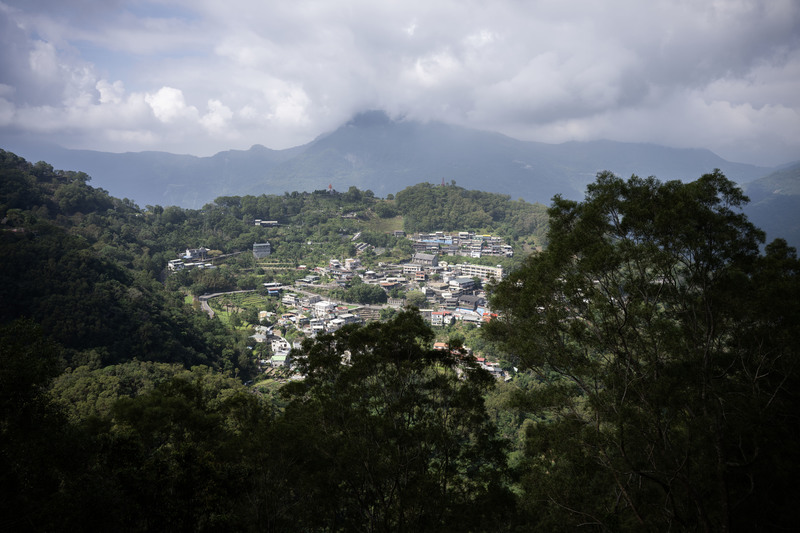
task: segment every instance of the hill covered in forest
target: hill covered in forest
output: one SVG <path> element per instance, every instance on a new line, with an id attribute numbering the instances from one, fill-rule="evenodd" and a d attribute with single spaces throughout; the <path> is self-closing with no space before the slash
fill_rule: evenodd
<path id="1" fill-rule="evenodd" d="M 762 178 L 747 184 L 745 190 L 752 202 L 745 207 L 745 211 L 754 223 L 766 231 L 768 239 L 781 237 L 786 239 L 791 245 L 800 248 L 800 162 L 782 168 Z"/>
<path id="2" fill-rule="evenodd" d="M 512 242 L 542 244 L 547 228 L 546 208 L 497 194 L 471 191 L 456 186 L 438 187 L 422 184 L 403 190 L 396 199 L 382 199 L 351 186 L 345 193 L 329 190 L 279 195 L 221 196 L 200 210 L 155 206 L 143 208 L 92 186 L 86 173 L 56 170 L 45 162 L 32 164 L 8 152 L 1 152 L 0 205 L 4 267 L 0 281 L 0 294 L 4 302 L 15 302 L 0 309 L 0 320 L 7 322 L 26 317 L 35 320 L 65 351 L 67 364 L 111 364 L 135 359 L 205 365 L 242 371 L 248 366 L 241 342 L 232 352 L 201 330 L 218 327 L 183 309 L 183 296 L 162 286 L 166 264 L 188 248 L 204 247 L 218 254 L 249 253 L 254 242 L 271 241 L 274 260 L 323 265 L 332 257 L 355 256 L 356 250 L 350 237 L 358 233 L 362 242 L 387 250 L 387 257 L 410 259 L 412 251 L 408 240 L 391 236 L 392 230 L 427 231 L 459 229 L 500 234 Z M 252 272 L 240 276 L 233 265 L 194 274 L 192 293 L 256 288 L 265 278 Z M 276 229 L 253 225 L 256 219 L 278 221 Z M 423 196 L 433 203 L 418 203 L 415 198 Z"/>
<path id="3" fill-rule="evenodd" d="M 450 184 L 416 183 L 384 198 L 355 186 L 288 193 L 219 196 L 199 209 L 137 204 L 94 186 L 86 173 L 60 170 L 0 150 L 0 457 L 0 525 L 5 530 L 42 531 L 110 530 L 141 531 L 555 531 L 591 526 L 599 530 L 781 530 L 793 526 L 800 458 L 794 440 L 797 406 L 800 299 L 800 260 L 784 240 L 763 243 L 763 234 L 742 212 L 744 194 L 718 170 L 686 183 L 598 174 L 581 201 L 558 197 L 550 207 Z M 264 283 L 318 297 L 359 291 L 373 266 L 388 265 L 400 277 L 415 248 L 401 231 L 462 230 L 480 241 L 491 236 L 515 252 L 512 257 L 479 258 L 506 265 L 508 277 L 487 283 L 489 310 L 474 323 L 432 326 L 418 309 L 382 309 L 368 322 L 310 334 L 291 353 L 285 369 L 268 368 L 254 326 L 288 332 L 292 318 L 312 318 L 302 302 L 290 313 Z M 200 311 L 197 295 L 244 290 L 258 302 L 253 310 L 230 294 L 223 318 Z M 414 301 L 426 302 L 424 291 L 443 270 L 413 268 Z M 498 380 L 487 371 L 485 357 L 467 350 L 466 339 L 497 357 L 508 379 Z M 167 274 L 169 260 L 201 247 L 208 259 Z M 790 189 L 793 172 L 762 184 L 773 195 Z M 332 268 L 332 259 L 357 258 L 363 263 L 354 273 Z M 331 274 L 325 287 L 308 281 L 310 266 Z M 251 246 L 268 241 L 274 253 L 257 260 Z M 455 285 L 474 286 L 477 280 L 455 276 Z"/>
<path id="4" fill-rule="evenodd" d="M 534 203 L 549 204 L 555 194 L 579 200 L 587 184 L 593 181 L 597 172 L 610 169 L 622 176 L 656 176 L 663 180 L 689 180 L 718 167 L 731 179 L 742 184 L 764 176 L 774 169 L 727 161 L 707 150 L 672 148 L 649 144 L 603 141 L 550 144 L 522 141 L 499 134 L 438 123 L 391 119 L 380 110 L 359 114 L 336 130 L 324 134 L 308 144 L 284 150 L 273 150 L 257 145 L 245 151 L 229 150 L 206 158 L 157 152 L 109 153 L 35 145 L 3 148 L 14 150 L 34 161 L 44 160 L 60 168 L 81 170 L 91 175 L 95 183 L 121 198 L 128 198 L 140 205 L 176 205 L 196 209 L 222 195 L 255 195 L 324 189 L 330 184 L 340 190 L 352 185 L 384 197 L 421 182 L 436 184 L 456 182 L 465 188 L 505 194 Z"/>
<path id="5" fill-rule="evenodd" d="M 325 530 L 333 520 L 349 530 L 361 525 L 362 499 L 388 523 L 453 524 L 484 529 L 514 506 L 507 485 L 504 445 L 484 408 L 483 397 L 494 383 L 486 372 L 448 352 L 432 351 L 433 333 L 417 313 L 393 313 L 393 320 L 371 324 L 351 340 L 349 351 L 369 353 L 377 343 L 383 346 L 374 358 L 353 357 L 351 366 L 309 364 L 303 371 L 305 381 L 278 393 L 245 387 L 255 377 L 257 357 L 249 331 L 208 315 L 186 301 L 187 294 L 248 289 L 257 294 L 262 282 L 277 278 L 290 285 L 299 272 L 292 264 L 322 262 L 356 253 L 350 238 L 357 233 L 406 261 L 412 254 L 410 243 L 384 230 L 403 228 L 402 207 L 351 186 L 345 193 L 323 190 L 274 196 L 220 197 L 200 210 L 153 206 L 144 209 L 92 186 L 86 173 L 57 170 L 45 162 L 34 164 L 0 150 L 0 251 L 4 258 L 0 279 L 0 388 L 0 477 L 3 502 L 0 521 L 5 529 L 239 530 L 252 528 Z M 452 213 L 468 225 L 473 211 L 490 212 L 504 206 L 517 213 L 543 213 L 543 207 L 450 186 L 446 195 L 464 199 L 464 206 Z M 164 276 L 167 263 L 189 247 L 212 246 L 208 254 L 227 258 L 210 268 Z M 269 239 L 274 243 L 274 274 L 253 267 L 252 244 Z M 394 477 L 400 466 L 407 476 L 397 496 L 377 502 L 370 494 Z M 402 403 L 391 404 L 383 419 L 365 414 L 386 391 L 395 391 Z M 377 483 L 343 496 L 340 483 L 349 476 L 355 485 L 364 473 L 360 464 L 371 471 Z M 485 229 L 516 224 L 499 211 L 474 223 Z M 402 411 L 415 418 L 426 412 L 425 423 L 416 429 L 391 426 Z M 353 397 L 345 419 L 337 398 L 323 406 L 307 399 Z M 337 438 L 322 437 L 317 428 L 341 422 Z M 358 420 L 381 433 L 375 437 L 349 427 Z M 342 374 L 333 397 L 328 394 L 330 372 Z M 255 217 L 279 221 L 277 228 L 254 225 Z M 475 505 L 486 498 L 500 502 L 490 510 Z M 299 506 L 317 509 L 300 517 L 292 510 Z M 375 461 L 359 462 L 353 454 L 374 456 Z M 445 464 L 436 459 L 444 453 L 454 459 Z M 375 394 L 370 379 L 381 379 Z M 333 463 L 324 456 L 332 452 L 339 456 Z M 397 443 L 389 455 L 384 443 Z"/>

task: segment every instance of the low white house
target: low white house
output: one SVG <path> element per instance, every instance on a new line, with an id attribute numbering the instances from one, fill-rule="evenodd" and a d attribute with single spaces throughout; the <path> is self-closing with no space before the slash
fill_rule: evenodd
<path id="1" fill-rule="evenodd" d="M 320 318 L 324 318 L 335 310 L 336 304 L 332 302 L 325 300 L 321 300 L 313 304 L 313 313 L 315 317 Z"/>
<path id="2" fill-rule="evenodd" d="M 271 340 L 271 346 L 273 353 L 288 352 L 291 348 L 290 343 L 285 339 L 281 337 L 276 337 Z"/>

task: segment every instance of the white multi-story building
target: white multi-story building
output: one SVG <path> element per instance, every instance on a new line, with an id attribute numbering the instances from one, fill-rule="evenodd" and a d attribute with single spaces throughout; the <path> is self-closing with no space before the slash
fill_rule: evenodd
<path id="1" fill-rule="evenodd" d="M 460 271 L 462 276 L 473 277 L 478 277 L 485 281 L 493 278 L 498 281 L 502 280 L 504 275 L 503 272 L 503 267 L 499 265 L 495 267 L 463 263 L 456 266 L 460 269 Z"/>

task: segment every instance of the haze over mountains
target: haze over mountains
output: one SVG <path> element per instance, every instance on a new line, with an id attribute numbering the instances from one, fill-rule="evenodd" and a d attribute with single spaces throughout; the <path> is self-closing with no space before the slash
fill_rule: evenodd
<path id="1" fill-rule="evenodd" d="M 44 160 L 57 168 L 83 171 L 92 176 L 92 184 L 106 189 L 114 196 L 130 198 L 140 205 L 176 205 L 196 209 L 222 195 L 267 194 L 324 189 L 330 184 L 339 191 L 354 186 L 384 196 L 420 182 L 455 182 L 467 188 L 503 193 L 532 202 L 549 203 L 555 193 L 571 198 L 582 198 L 586 183 L 592 182 L 597 171 L 608 169 L 625 178 L 634 173 L 643 176 L 654 175 L 661 179 L 693 179 L 718 167 L 740 184 L 768 175 L 773 169 L 726 161 L 708 150 L 669 148 L 655 145 L 603 141 L 550 144 L 521 141 L 499 134 L 433 122 L 425 123 L 390 119 L 383 111 L 362 113 L 337 129 L 305 145 L 285 150 L 273 150 L 257 145 L 246 151 L 229 150 L 210 157 L 171 154 L 162 152 L 114 153 L 65 149 L 52 146 L 4 146 L 32 161 Z"/>
<path id="2" fill-rule="evenodd" d="M 625 179 L 632 174 L 669 179 L 693 180 L 717 167 L 743 187 L 753 200 L 745 210 L 754 222 L 767 231 L 768 238 L 784 237 L 796 246 L 800 242 L 800 163 L 771 168 L 727 161 L 706 149 L 679 149 L 649 144 L 600 141 L 551 144 L 521 141 L 496 133 L 474 130 L 442 123 L 393 120 L 379 110 L 358 115 L 334 131 L 320 136 L 306 145 L 276 151 L 256 144 L 248 150 L 228 150 L 207 158 L 158 152 L 116 153 L 67 149 L 50 145 L 23 145 L 2 147 L 35 162 L 42 160 L 60 169 L 84 171 L 92 177 L 92 186 L 104 188 L 116 197 L 128 198 L 140 205 L 176 205 L 187 208 L 199 208 L 220 196 L 273 194 L 324 189 L 331 185 L 342 192 L 352 185 L 382 197 L 421 182 L 449 183 L 453 180 L 465 188 L 505 194 L 548 205 L 555 194 L 582 200 L 586 187 L 600 170 L 610 170 Z"/>

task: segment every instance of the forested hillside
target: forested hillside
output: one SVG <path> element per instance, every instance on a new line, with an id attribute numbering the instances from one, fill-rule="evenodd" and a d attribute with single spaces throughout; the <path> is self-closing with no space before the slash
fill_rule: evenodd
<path id="1" fill-rule="evenodd" d="M 746 208 L 747 215 L 757 224 L 766 231 L 768 238 L 785 238 L 791 245 L 796 247 L 800 246 L 800 163 L 795 163 L 770 174 L 747 185 L 746 192 L 751 199 L 751 203 Z"/>
<path id="2" fill-rule="evenodd" d="M 759 252 L 764 236 L 739 210 L 746 200 L 741 191 L 717 171 L 688 184 L 633 178 L 625 181 L 606 171 L 589 187 L 584 203 L 558 199 L 552 207 L 548 250 L 533 257 L 499 285 L 493 296 L 500 318 L 488 323 L 489 334 L 537 375 L 539 387 L 516 400 L 538 418 L 528 427 L 525 466 L 521 469 L 530 516 L 543 530 L 569 529 L 587 525 L 609 531 L 772 531 L 792 528 L 800 492 L 794 478 L 800 466 L 800 457 L 791 437 L 800 427 L 798 397 L 800 322 L 800 263 L 794 250 L 778 239 Z"/>
<path id="3" fill-rule="evenodd" d="M 404 224 L 406 231 L 465 230 L 487 230 L 509 235 L 515 239 L 522 236 L 543 235 L 547 226 L 547 216 L 545 208 L 540 204 L 529 204 L 523 200 L 511 201 L 510 196 L 479 191 L 469 191 L 453 184 L 443 187 L 422 183 L 399 191 L 396 197 L 397 210 L 404 215 Z"/>
<path id="4" fill-rule="evenodd" d="M 727 161 L 708 150 L 673 148 L 651 144 L 600 141 L 553 144 L 523 141 L 493 132 L 470 129 L 434 121 L 420 122 L 407 118 L 394 120 L 382 111 L 368 111 L 356 115 L 336 129 L 321 135 L 308 144 L 283 150 L 273 150 L 257 144 L 248 150 L 228 150 L 206 157 L 155 152 L 112 153 L 34 145 L 5 146 L 34 160 L 44 159 L 61 168 L 78 168 L 90 173 L 98 183 L 116 196 L 133 198 L 138 204 L 156 204 L 198 208 L 220 195 L 280 195 L 287 191 L 320 189 L 331 183 L 339 189 L 355 186 L 384 197 L 423 181 L 439 182 L 456 180 L 463 187 L 505 194 L 534 203 L 549 203 L 555 194 L 578 200 L 599 169 L 612 169 L 620 175 L 653 175 L 663 178 L 689 180 L 714 168 L 720 168 L 734 181 L 743 184 L 768 174 L 774 169 Z"/>
<path id="5" fill-rule="evenodd" d="M 224 196 L 196 210 L 135 204 L 93 187 L 87 174 L 59 170 L 0 151 L 0 523 L 2 531 L 575 531 L 769 531 L 793 528 L 800 456 L 793 442 L 799 428 L 800 260 L 783 240 L 771 242 L 740 212 L 747 199 L 718 170 L 688 184 L 599 174 L 582 202 L 557 198 L 550 209 L 500 195 L 421 183 L 385 199 L 355 188 L 254 196 Z M 260 315 L 231 294 L 215 319 L 200 310 L 196 296 L 216 291 L 248 290 L 276 330 L 288 328 L 288 313 L 262 283 L 291 284 L 333 258 L 359 257 L 364 271 L 381 263 L 410 261 L 413 242 L 394 235 L 399 230 L 492 232 L 514 255 L 476 259 L 508 267 L 509 277 L 489 283 L 491 312 L 477 323 L 432 329 L 417 309 L 381 309 L 377 320 L 305 337 L 284 380 L 268 379 L 252 334 Z M 325 294 L 367 299 L 367 286 L 386 296 L 401 296 L 357 278 L 320 288 Z M 170 272 L 166 265 L 189 248 L 205 247 L 207 265 Z M 508 378 L 496 380 L 465 344 L 497 356 Z M 407 299 L 424 303 L 429 281 L 419 281 Z M 251 246 L 269 241 L 273 255 L 257 261 Z"/>
<path id="6" fill-rule="evenodd" d="M 128 202 L 117 200 L 87 185 L 88 176 L 81 173 L 55 171 L 47 164 L 32 165 L 3 151 L 1 165 L 3 189 L 2 203 L 3 221 L 0 250 L 4 259 L 0 282 L 3 305 L 0 314 L 3 324 L 23 319 L 34 320 L 50 341 L 57 342 L 65 364 L 103 366 L 133 359 L 179 363 L 186 365 L 206 364 L 218 368 L 243 368 L 231 339 L 218 325 L 184 308 L 182 296 L 165 290 L 156 278 L 164 266 L 160 260 L 165 245 L 140 241 L 138 233 L 144 234 L 142 214 Z"/>
<path id="7" fill-rule="evenodd" d="M 0 380 L 2 387 L 0 478 L 3 487 L 0 525 L 5 530 L 243 530 L 350 530 L 379 522 L 414 530 L 437 529 L 446 522 L 483 530 L 514 503 L 508 492 L 503 444 L 482 403 L 493 382 L 483 370 L 474 367 L 467 382 L 457 379 L 455 355 L 430 351 L 433 333 L 416 314 L 399 313 L 389 323 L 371 325 L 371 339 L 355 336 L 347 355 L 353 359 L 352 392 L 367 403 L 345 409 L 325 391 L 330 370 L 311 362 L 306 373 L 310 390 L 286 388 L 283 396 L 245 388 L 256 369 L 246 333 L 185 303 L 184 294 L 255 287 L 280 275 L 289 283 L 297 262 L 323 262 L 355 253 L 352 234 L 386 250 L 387 257 L 411 258 L 410 242 L 388 234 L 404 225 L 394 201 L 378 199 L 368 191 L 320 191 L 272 196 L 222 197 L 198 210 L 156 206 L 139 207 L 91 186 L 87 174 L 58 170 L 2 152 L 0 156 L 0 250 L 4 258 L 0 282 L 3 306 L 0 312 Z M 190 247 L 206 246 L 212 258 L 229 256 L 216 268 L 165 275 L 167 262 Z M 254 267 L 250 247 L 269 238 L 273 245 L 272 263 L 280 266 L 271 273 Z M 350 425 L 384 428 L 379 439 L 365 440 L 359 454 Z M 379 346 L 383 337 L 396 339 L 405 359 L 400 362 Z M 386 374 L 381 390 L 361 389 L 369 375 Z M 342 434 L 335 439 L 317 432 L 320 424 L 341 424 Z M 388 414 L 378 419 L 365 408 L 384 401 Z M 278 228 L 254 226 L 255 218 L 279 221 Z M 481 498 L 498 502 L 491 510 L 474 505 Z M 392 443 L 407 448 L 404 459 L 393 455 Z M 396 416 L 408 416 L 408 425 L 392 428 Z M 319 349 L 333 338 L 321 337 L 309 350 Z M 371 454 L 375 462 L 355 462 L 362 452 Z M 424 428 L 411 421 L 428 412 Z M 315 512 L 295 513 L 313 501 Z M 392 387 L 398 392 L 393 400 L 382 397 Z M 420 381 L 419 388 L 407 389 L 407 381 Z M 487 465 L 477 479 L 473 469 Z M 328 397 L 325 413 L 317 408 Z M 337 345 L 351 333 L 341 332 Z M 419 456 L 419 444 L 429 451 Z"/>

